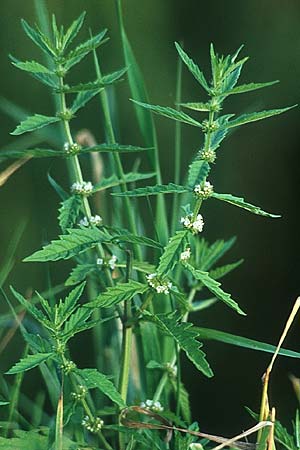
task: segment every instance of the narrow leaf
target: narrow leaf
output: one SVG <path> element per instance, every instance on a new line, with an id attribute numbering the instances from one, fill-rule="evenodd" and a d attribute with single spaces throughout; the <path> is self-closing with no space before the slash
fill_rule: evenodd
<path id="1" fill-rule="evenodd" d="M 60 121 L 60 117 L 54 117 L 46 116 L 38 114 L 34 114 L 36 115 L 28 117 L 25 120 L 20 123 L 17 127 L 11 134 L 14 135 L 20 135 L 26 132 L 33 131 L 39 129 L 56 122 Z"/>
<path id="2" fill-rule="evenodd" d="M 176 41 L 175 45 L 180 57 L 189 70 L 195 78 L 205 90 L 210 94 L 211 90 L 203 74 L 199 68 L 193 61 L 184 51 L 181 47 Z"/>
<path id="3" fill-rule="evenodd" d="M 69 69 L 82 60 L 85 56 L 104 42 L 104 38 L 107 32 L 107 28 L 102 31 L 85 42 L 76 47 L 76 48 L 67 54 L 66 58 L 67 62 L 66 64 L 66 68 Z"/>
<path id="4" fill-rule="evenodd" d="M 186 108 L 197 111 L 204 112 L 209 112 L 210 110 L 210 106 L 208 103 L 198 102 L 189 102 L 187 103 L 180 103 L 179 105 Z"/>
<path id="5" fill-rule="evenodd" d="M 177 263 L 179 258 L 178 255 L 183 246 L 184 241 L 187 235 L 187 230 L 182 230 L 176 232 L 174 236 L 170 239 L 168 243 L 164 249 L 162 256 L 160 257 L 160 261 L 157 270 L 158 274 L 166 273 L 173 268 L 176 263 Z"/>
<path id="6" fill-rule="evenodd" d="M 73 114 L 74 112 L 74 114 L 80 109 L 86 105 L 90 100 L 98 94 L 98 92 L 97 90 L 93 90 L 91 91 L 83 91 L 78 93 L 70 109 Z"/>
<path id="7" fill-rule="evenodd" d="M 48 68 L 41 64 L 36 61 L 19 61 L 15 58 L 11 56 L 10 57 L 12 60 L 12 64 L 16 67 L 24 71 L 32 73 L 37 73 L 52 74 L 52 73 Z"/>
<path id="8" fill-rule="evenodd" d="M 143 147 L 130 145 L 112 144 L 103 143 L 103 144 L 96 145 L 91 147 L 86 147 L 81 149 L 80 153 L 101 152 L 121 153 L 126 152 L 138 152 L 148 150 L 147 148 Z"/>
<path id="9" fill-rule="evenodd" d="M 253 205 L 244 201 L 244 199 L 239 197 L 236 197 L 230 194 L 219 194 L 214 192 L 211 196 L 219 200 L 227 202 L 244 209 L 255 214 L 271 218 L 277 218 L 282 217 L 279 215 L 272 214 L 264 211 L 259 207 Z"/>
<path id="10" fill-rule="evenodd" d="M 38 353 L 30 355 L 22 359 L 17 363 L 8 371 L 5 373 L 10 375 L 20 373 L 31 369 L 39 365 L 49 359 L 49 358 L 54 356 L 54 354 L 52 353 Z"/>
<path id="11" fill-rule="evenodd" d="M 135 295 L 145 293 L 149 288 L 148 284 L 143 284 L 133 280 L 128 281 L 130 282 L 124 283 L 120 283 L 115 286 L 108 288 L 105 292 L 100 294 L 94 301 L 85 304 L 85 307 L 92 308 L 102 307 L 103 308 L 108 308 L 119 303 L 124 301 L 131 300 Z"/>
<path id="12" fill-rule="evenodd" d="M 28 300 L 26 299 L 11 286 L 10 287 L 11 291 L 14 296 L 19 302 L 36 320 L 45 325 L 48 321 L 47 322 L 47 317 L 33 304 Z"/>
<path id="13" fill-rule="evenodd" d="M 155 172 L 151 173 L 150 173 L 129 172 L 129 173 L 124 174 L 124 179 L 118 179 L 115 174 L 108 178 L 103 178 L 100 182 L 95 185 L 94 186 L 93 192 L 97 192 L 100 191 L 116 186 L 126 183 L 131 183 L 142 180 L 151 178 L 155 176 Z M 0 154 L 1 156 L 1 151 Z"/>
<path id="14" fill-rule="evenodd" d="M 84 11 L 70 26 L 67 30 L 64 36 L 63 41 L 63 47 L 66 48 L 73 40 L 79 32 L 83 24 L 86 12 Z"/>
<path id="15" fill-rule="evenodd" d="M 169 316 L 161 314 L 154 315 L 144 312 L 144 317 L 157 325 L 161 331 L 171 337 L 187 355 L 187 356 L 197 368 L 208 377 L 212 377 L 213 375 L 211 368 L 206 360 L 204 352 L 199 349 L 203 345 L 196 340 L 198 333 L 193 326 L 193 324 L 186 322 L 181 322 L 173 315 Z"/>
<path id="16" fill-rule="evenodd" d="M 226 293 L 220 288 L 221 284 L 213 279 L 209 276 L 208 272 L 201 271 L 196 269 L 189 264 L 185 263 L 185 267 L 190 271 L 194 278 L 198 280 L 212 292 L 215 296 L 241 315 L 246 315 L 240 308 L 238 304 L 232 299 L 230 294 Z"/>
<path id="17" fill-rule="evenodd" d="M 60 301 L 57 307 L 57 314 L 58 322 L 60 325 L 66 321 L 69 317 L 75 310 L 83 292 L 86 282 L 82 283 L 78 286 L 74 288 L 64 300 L 60 300 Z"/>
<path id="18" fill-rule="evenodd" d="M 214 269 L 209 272 L 209 276 L 215 280 L 220 279 L 238 267 L 243 263 L 243 259 L 240 260 L 234 263 L 228 264 L 218 267 Z"/>
<path id="19" fill-rule="evenodd" d="M 202 128 L 201 123 L 200 123 L 189 116 L 183 112 L 177 110 L 169 107 L 164 107 L 156 105 L 153 105 L 137 101 L 132 99 L 133 102 L 138 105 L 150 110 L 155 113 L 169 118 L 178 121 L 190 124 L 191 125 L 196 126 Z"/>
<path id="20" fill-rule="evenodd" d="M 274 81 L 261 83 L 255 83 L 243 84 L 236 87 L 230 90 L 223 92 L 222 96 L 223 95 L 227 95 L 238 94 L 252 91 L 267 87 L 279 83 L 279 79 Z"/>
<path id="21" fill-rule="evenodd" d="M 243 125 L 248 123 L 260 120 L 281 114 L 291 109 L 296 107 L 298 105 L 294 105 L 289 107 L 278 109 L 268 110 L 246 114 L 244 114 L 239 117 L 235 119 L 230 121 L 222 127 L 227 129 L 230 128 Z"/>
<path id="22" fill-rule="evenodd" d="M 190 188 L 194 188 L 196 184 L 201 184 L 209 174 L 210 168 L 209 164 L 207 162 L 196 157 L 193 162 L 189 165 L 188 174 L 188 179 L 187 183 Z"/>
<path id="23" fill-rule="evenodd" d="M 66 233 L 67 229 L 72 227 L 76 224 L 79 215 L 82 202 L 80 196 L 74 195 L 61 202 L 61 206 L 59 209 L 59 224 L 61 228 L 63 233 Z"/>
<path id="24" fill-rule="evenodd" d="M 62 151 L 58 151 L 50 149 L 34 148 L 36 149 L 14 150 L 0 150 L 0 158 L 14 158 L 12 159 L 18 158 L 31 157 L 35 158 L 52 157 L 62 157 L 66 156 Z"/>
<path id="25" fill-rule="evenodd" d="M 251 339 L 235 335 L 225 332 L 218 330 L 205 328 L 195 327 L 199 334 L 199 338 L 203 340 L 212 340 L 221 342 L 236 346 L 241 347 L 247 348 L 253 350 L 262 351 L 274 354 L 276 346 Z M 300 353 L 294 351 L 281 348 L 279 351 L 279 355 L 295 358 L 300 358 Z"/>
<path id="26" fill-rule="evenodd" d="M 46 36 L 39 30 L 35 30 L 23 19 L 21 19 L 21 23 L 24 30 L 28 37 L 41 49 L 47 54 L 51 56 L 51 57 L 56 56 L 55 50 L 50 42 Z"/>
<path id="27" fill-rule="evenodd" d="M 65 283 L 66 286 L 70 286 L 78 283 L 86 279 L 87 276 L 94 271 L 96 271 L 98 267 L 94 264 L 79 264 L 74 268 L 73 268 L 68 278 Z"/>
<path id="28" fill-rule="evenodd" d="M 143 196 L 156 195 L 160 194 L 177 193 L 184 193 L 189 191 L 189 189 L 183 186 L 177 185 L 173 183 L 168 183 L 170 184 L 164 185 L 148 186 L 143 188 L 139 188 L 132 190 L 124 192 L 115 192 L 111 195 L 118 196 L 136 197 Z"/>
<path id="29" fill-rule="evenodd" d="M 111 399 L 115 403 L 123 409 L 126 405 L 121 396 L 112 382 L 108 379 L 109 378 L 95 369 L 77 369 L 76 372 L 84 381 L 85 386 L 89 389 L 97 388 L 105 395 Z"/>

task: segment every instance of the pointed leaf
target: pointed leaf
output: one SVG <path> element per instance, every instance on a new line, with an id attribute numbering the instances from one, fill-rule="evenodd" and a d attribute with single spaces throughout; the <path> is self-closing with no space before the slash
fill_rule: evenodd
<path id="1" fill-rule="evenodd" d="M 227 114 L 229 115 L 224 115 L 218 118 L 217 120 L 217 124 L 219 127 L 218 129 L 210 134 L 210 149 L 215 151 L 220 145 L 220 144 L 225 138 L 228 132 L 227 125 L 228 122 L 230 118 L 234 116 L 234 114 Z M 206 139 L 208 139 L 208 135 L 206 133 L 205 138 L 205 145 L 206 143 Z"/>
<path id="2" fill-rule="evenodd" d="M 33 304 L 28 300 L 27 300 L 11 286 L 10 287 L 11 291 L 14 296 L 25 309 L 39 322 L 45 325 L 48 321 L 46 316 Z"/>
<path id="3" fill-rule="evenodd" d="M 188 181 L 187 183 L 189 187 L 193 189 L 194 188 L 196 184 L 201 184 L 209 174 L 210 168 L 209 164 L 207 162 L 196 157 L 193 162 L 189 165 L 188 174 Z"/>
<path id="4" fill-rule="evenodd" d="M 146 173 L 131 172 L 124 174 L 124 180 L 122 179 L 118 179 L 115 174 L 108 178 L 103 178 L 100 182 L 95 185 L 94 186 L 93 192 L 97 192 L 116 186 L 126 183 L 130 183 L 147 179 L 154 177 L 156 175 L 155 172 L 151 173 Z M 1 151 L 0 154 L 1 156 Z"/>
<path id="5" fill-rule="evenodd" d="M 113 383 L 108 379 L 108 377 L 94 369 L 77 369 L 76 372 L 84 381 L 85 386 L 89 389 L 97 388 L 105 395 L 111 399 L 115 403 L 123 409 L 126 405 L 120 394 L 117 390 Z"/>
<path id="6" fill-rule="evenodd" d="M 199 68 L 193 61 L 184 51 L 181 47 L 176 41 L 175 45 L 180 57 L 189 70 L 195 78 L 205 90 L 210 94 L 211 90 L 203 74 Z"/>
<path id="7" fill-rule="evenodd" d="M 66 342 L 76 334 L 91 328 L 96 325 L 96 321 L 88 322 L 92 314 L 92 309 L 88 309 L 84 307 L 80 307 L 74 312 L 70 316 L 64 323 L 63 333 L 61 336 Z"/>
<path id="8" fill-rule="evenodd" d="M 148 186 L 143 188 L 139 188 L 132 190 L 124 192 L 115 192 L 110 195 L 119 196 L 135 197 L 144 196 L 155 195 L 159 194 L 178 193 L 184 193 L 189 191 L 189 189 L 183 186 L 177 185 L 173 183 L 168 183 L 170 184 L 164 185 Z"/>
<path id="9" fill-rule="evenodd" d="M 210 277 L 216 280 L 221 278 L 228 274 L 229 273 L 242 264 L 244 260 L 242 259 L 234 263 L 224 265 L 216 268 L 210 271 L 209 274 Z"/>
<path id="10" fill-rule="evenodd" d="M 277 218 L 282 217 L 279 215 L 272 214 L 264 211 L 259 207 L 253 205 L 244 201 L 244 199 L 239 197 L 236 197 L 230 194 L 219 194 L 214 192 L 211 196 L 219 200 L 227 202 L 244 209 L 255 214 L 271 218 Z"/>
<path id="11" fill-rule="evenodd" d="M 20 123 L 17 127 L 11 134 L 14 135 L 20 135 L 26 132 L 33 131 L 44 127 L 50 124 L 60 121 L 60 117 L 54 117 L 46 116 L 38 114 L 34 114 L 36 115 L 28 117 L 25 120 Z"/>
<path id="12" fill-rule="evenodd" d="M 85 280 L 88 275 L 94 271 L 96 271 L 98 267 L 94 264 L 79 264 L 74 268 L 73 268 L 68 278 L 65 283 L 66 286 L 70 286 L 82 281 Z"/>
<path id="13" fill-rule="evenodd" d="M 222 96 L 223 95 L 227 95 L 238 94 L 252 91 L 267 87 L 279 83 L 279 79 L 274 81 L 261 83 L 253 83 L 243 84 L 236 87 L 230 90 L 223 92 Z"/>
<path id="14" fill-rule="evenodd" d="M 30 158 L 31 157 L 35 158 L 52 157 L 62 157 L 66 156 L 62 151 L 58 151 L 50 149 L 34 148 L 36 149 L 14 150 L 0 150 L 0 157 L 3 158 L 22 158 L 26 157 Z"/>
<path id="15" fill-rule="evenodd" d="M 161 115 L 174 120 L 190 124 L 191 125 L 196 126 L 201 128 L 202 127 L 201 123 L 200 123 L 189 116 L 183 112 L 177 110 L 169 107 L 164 107 L 156 105 L 153 105 L 137 101 L 132 99 L 133 102 L 138 105 L 150 110 L 155 113 L 159 115 Z"/>
<path id="16" fill-rule="evenodd" d="M 64 35 L 63 40 L 63 48 L 67 48 L 67 47 L 73 40 L 77 35 L 79 32 L 81 28 L 85 18 L 86 12 L 84 11 L 69 27 Z"/>
<path id="17" fill-rule="evenodd" d="M 160 274 L 166 273 L 173 268 L 176 263 L 177 263 L 179 258 L 178 254 L 181 250 L 183 246 L 184 241 L 187 235 L 187 230 L 176 231 L 175 236 L 171 237 L 171 238 L 166 246 L 160 259 L 159 265 L 157 269 L 157 273 Z"/>
<path id="18" fill-rule="evenodd" d="M 148 246 L 154 248 L 162 249 L 162 245 L 158 242 L 150 238 L 142 236 L 135 235 L 127 232 L 128 233 L 118 235 L 111 238 L 111 241 L 115 243 L 122 242 L 127 242 L 132 244 L 136 244 Z"/>
<path id="19" fill-rule="evenodd" d="M 10 56 L 13 65 L 18 68 L 24 71 L 32 73 L 37 73 L 52 74 L 52 73 L 48 68 L 41 64 L 36 61 L 26 61 L 22 62 L 11 56 Z"/>
<path id="20" fill-rule="evenodd" d="M 112 144 L 103 143 L 103 144 L 96 145 L 91 147 L 86 147 L 81 149 L 80 153 L 101 152 L 121 153 L 126 152 L 138 152 L 148 150 L 147 148 L 143 147 L 130 145 Z"/>
<path id="21" fill-rule="evenodd" d="M 76 47 L 76 48 L 67 54 L 66 58 L 67 62 L 65 67 L 68 70 L 76 64 L 80 62 L 85 56 L 100 45 L 105 42 L 104 38 L 107 32 L 107 28 L 102 31 L 85 42 Z"/>
<path id="22" fill-rule="evenodd" d="M 232 299 L 230 294 L 226 293 L 220 288 L 221 284 L 210 277 L 208 272 L 201 271 L 196 269 L 189 264 L 185 262 L 184 266 L 190 271 L 194 278 L 200 281 L 206 287 L 219 299 L 224 302 L 228 306 L 237 312 L 242 315 L 246 315 L 240 308 L 238 304 Z"/>
<path id="23" fill-rule="evenodd" d="M 253 350 L 262 351 L 273 354 L 276 350 L 276 346 L 258 341 L 240 336 L 238 336 L 225 332 L 218 330 L 205 328 L 195 327 L 199 334 L 199 338 L 203 340 L 212 340 L 221 342 L 236 346 L 241 347 L 247 348 Z M 279 351 L 279 355 L 295 358 L 300 358 L 300 353 L 294 351 L 281 348 Z"/>
<path id="24" fill-rule="evenodd" d="M 37 353 L 35 354 L 29 355 L 22 359 L 17 363 L 8 371 L 5 373 L 9 375 L 20 373 L 31 369 L 39 365 L 43 362 L 44 362 L 55 355 L 52 353 Z"/>
<path id="25" fill-rule="evenodd" d="M 57 320 L 60 325 L 61 326 L 69 317 L 75 310 L 77 306 L 79 299 L 80 299 L 86 284 L 87 283 L 83 282 L 79 286 L 75 287 L 63 301 L 61 299 L 57 307 Z"/>
<path id="26" fill-rule="evenodd" d="M 59 240 L 55 240 L 30 256 L 24 259 L 25 262 L 30 262 L 35 261 L 39 262 L 50 261 L 54 261 L 62 259 L 68 259 L 96 246 L 99 242 L 105 241 L 107 242 L 111 240 L 111 236 L 107 233 L 94 228 L 74 229 L 68 230 L 69 234 L 59 236 Z"/>
<path id="27" fill-rule="evenodd" d="M 79 195 L 72 195 L 67 199 L 61 202 L 61 206 L 59 209 L 59 224 L 61 228 L 63 233 L 66 233 L 67 229 L 73 227 L 77 222 L 81 207 L 82 201 Z"/>
<path id="28" fill-rule="evenodd" d="M 224 129 L 232 128 L 234 127 L 243 125 L 252 122 L 260 120 L 281 114 L 291 109 L 296 107 L 298 105 L 294 105 L 289 107 L 278 109 L 268 110 L 246 114 L 244 114 L 237 118 L 228 122 L 228 123 L 223 126 Z"/>
<path id="29" fill-rule="evenodd" d="M 235 236 L 226 241 L 222 240 L 218 240 L 209 246 L 207 242 L 204 239 L 200 241 L 202 245 L 198 264 L 200 269 L 204 271 L 210 270 L 213 265 L 233 246 L 236 241 Z"/>
<path id="30" fill-rule="evenodd" d="M 51 56 L 51 57 L 56 56 L 56 54 L 55 50 L 49 40 L 40 30 L 36 30 L 31 27 L 24 19 L 21 19 L 21 23 L 24 30 L 28 37 L 41 49 L 47 54 Z"/>
<path id="31" fill-rule="evenodd" d="M 209 103 L 197 102 L 190 102 L 186 103 L 180 103 L 179 105 L 186 108 L 197 111 L 204 112 L 209 112 L 211 109 Z"/>
<path id="32" fill-rule="evenodd" d="M 147 284 L 143 284 L 133 280 L 128 281 L 130 282 L 124 283 L 118 283 L 116 286 L 110 287 L 103 293 L 102 293 L 93 301 L 86 304 L 85 303 L 85 307 L 92 308 L 100 307 L 104 308 L 108 308 L 119 303 L 124 301 L 131 300 L 134 296 L 138 294 L 142 294 L 150 288 Z"/>
<path id="33" fill-rule="evenodd" d="M 78 93 L 70 109 L 73 114 L 74 114 L 80 109 L 86 105 L 90 100 L 98 94 L 98 92 L 97 90 L 94 90 L 90 91 L 82 91 Z"/>
<path id="34" fill-rule="evenodd" d="M 105 87 L 105 86 L 110 85 L 117 81 L 121 79 L 121 77 L 127 72 L 127 68 L 122 69 L 106 75 L 101 78 L 101 79 L 94 81 L 71 86 L 65 85 L 62 89 L 58 88 L 58 92 L 63 92 L 67 94 L 71 93 L 89 91 L 98 91 Z"/>
<path id="35" fill-rule="evenodd" d="M 204 352 L 203 352 L 198 348 L 203 345 L 197 341 L 198 332 L 194 329 L 193 324 L 186 322 L 181 322 L 173 315 L 168 316 L 163 314 L 152 315 L 148 312 L 144 312 L 144 317 L 157 325 L 161 331 L 174 339 L 174 340 L 185 353 L 195 366 L 208 377 L 212 377 L 213 375 L 211 368 L 206 360 Z"/>

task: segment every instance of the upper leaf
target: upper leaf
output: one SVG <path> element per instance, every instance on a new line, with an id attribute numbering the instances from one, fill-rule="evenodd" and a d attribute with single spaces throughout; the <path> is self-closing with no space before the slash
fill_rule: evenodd
<path id="1" fill-rule="evenodd" d="M 110 287 L 103 293 L 102 293 L 93 301 L 86 304 L 85 303 L 85 307 L 92 308 L 100 307 L 104 308 L 108 308 L 121 302 L 131 300 L 135 295 L 143 293 L 150 288 L 147 284 L 143 284 L 133 280 L 129 280 L 129 282 L 125 283 L 118 283 L 116 286 Z"/>
<path id="2" fill-rule="evenodd" d="M 180 111 L 173 108 L 168 107 L 164 107 L 156 105 L 153 105 L 141 102 L 134 100 L 132 100 L 134 103 L 145 108 L 150 110 L 159 115 L 161 115 L 172 119 L 181 122 L 187 123 L 191 125 L 196 126 L 202 128 L 201 123 L 200 123 L 194 119 L 183 112 Z"/>
<path id="3" fill-rule="evenodd" d="M 40 30 L 36 30 L 31 27 L 24 19 L 21 19 L 21 23 L 24 30 L 28 37 L 41 49 L 47 54 L 51 56 L 51 57 L 56 56 L 56 52 L 55 49 L 52 44 L 49 40 Z"/>
<path id="4" fill-rule="evenodd" d="M 33 130 L 39 129 L 53 123 L 60 121 L 60 117 L 55 117 L 40 115 L 41 114 L 36 114 L 33 116 L 27 117 L 25 120 L 20 123 L 17 127 L 11 134 L 14 135 L 20 135 L 26 132 L 35 131 Z"/>
<path id="5" fill-rule="evenodd" d="M 209 174 L 210 168 L 209 164 L 205 161 L 198 158 L 200 157 L 196 157 L 189 166 L 187 183 L 189 187 L 193 189 L 194 188 L 196 184 L 201 184 Z"/>
<path id="6" fill-rule="evenodd" d="M 281 114 L 297 106 L 298 105 L 294 105 L 289 107 L 279 109 L 267 110 L 259 112 L 255 112 L 247 114 L 244 114 L 237 118 L 229 121 L 222 126 L 221 124 L 220 129 L 226 129 L 235 127 L 243 125 L 252 122 L 260 120 Z"/>
<path id="7" fill-rule="evenodd" d="M 203 74 L 199 68 L 193 61 L 184 51 L 179 44 L 175 42 L 175 45 L 180 57 L 189 70 L 195 78 L 206 91 L 210 94 L 211 90 Z"/>
<path id="8" fill-rule="evenodd" d="M 39 73 L 52 74 L 52 73 L 48 68 L 41 64 L 36 61 L 19 61 L 15 58 L 11 56 L 10 57 L 12 60 L 12 64 L 16 67 L 27 72 L 34 73 Z"/>
<path id="9" fill-rule="evenodd" d="M 14 296 L 25 309 L 39 322 L 46 326 L 48 323 L 47 317 L 33 304 L 28 300 L 27 300 L 11 286 L 10 288 L 12 293 Z"/>
<path id="10" fill-rule="evenodd" d="M 187 230 L 181 230 L 176 232 L 174 236 L 171 238 L 166 246 L 160 259 L 159 265 L 157 269 L 158 274 L 166 273 L 173 268 L 178 261 L 178 254 L 182 248 L 185 239 L 187 235 Z"/>
<path id="11" fill-rule="evenodd" d="M 118 196 L 136 197 L 143 196 L 156 195 L 160 194 L 177 193 L 184 193 L 189 191 L 189 189 L 183 186 L 177 185 L 173 183 L 170 183 L 166 185 L 161 185 L 149 186 L 128 191 L 124 192 L 115 192 L 111 195 Z"/>
<path id="12" fill-rule="evenodd" d="M 65 67 L 68 70 L 72 67 L 77 64 L 88 54 L 97 47 L 105 42 L 104 38 L 107 32 L 107 29 L 105 29 L 99 33 L 78 46 L 73 50 L 66 55 L 66 59 L 67 61 Z"/>
<path id="13" fill-rule="evenodd" d="M 238 304 L 232 299 L 230 294 L 224 292 L 220 287 L 221 284 L 210 277 L 208 272 L 201 271 L 196 269 L 189 264 L 185 263 L 185 267 L 189 270 L 196 279 L 202 282 L 204 286 L 205 286 L 218 298 L 241 315 L 246 315 L 240 308 Z"/>
<path id="14" fill-rule="evenodd" d="M 80 109 L 86 105 L 90 100 L 98 94 L 98 90 L 92 90 L 90 91 L 82 91 L 78 93 L 70 109 L 73 114 L 74 114 Z"/>
<path id="15" fill-rule="evenodd" d="M 59 209 L 59 224 L 61 228 L 63 233 L 66 233 L 68 228 L 72 228 L 78 219 L 82 202 L 80 196 L 76 195 L 72 195 L 67 199 L 61 202 L 61 206 Z"/>
<path id="16" fill-rule="evenodd" d="M 253 205 L 244 201 L 244 199 L 239 197 L 236 197 L 230 194 L 219 194 L 214 192 L 212 195 L 214 198 L 227 202 L 251 212 L 255 214 L 267 217 L 273 218 L 277 218 L 282 217 L 279 215 L 272 214 L 264 211 L 259 207 Z"/>
<path id="17" fill-rule="evenodd" d="M 31 369 L 39 365 L 43 362 L 54 356 L 54 354 L 52 353 L 35 353 L 37 354 L 33 354 L 29 355 L 22 359 L 17 363 L 8 371 L 5 373 L 10 375 L 20 373 Z"/>
<path id="18" fill-rule="evenodd" d="M 73 21 L 73 22 L 67 30 L 65 34 L 64 35 L 62 45 L 63 43 L 63 48 L 67 48 L 67 47 L 73 40 L 79 32 L 81 28 L 85 18 L 86 12 L 84 11 L 77 19 Z"/>
<path id="19" fill-rule="evenodd" d="M 35 149 L 15 150 L 0 150 L 0 158 L 22 158 L 26 157 L 30 158 L 31 157 L 35 158 L 52 157 L 62 157 L 66 156 L 62 151 L 58 151 L 50 149 L 36 148 Z"/>
<path id="20" fill-rule="evenodd" d="M 57 325 L 61 326 L 70 316 L 75 310 L 77 306 L 79 300 L 82 294 L 85 287 L 85 281 L 78 286 L 75 287 L 63 301 L 61 299 L 57 307 Z"/>
<path id="21" fill-rule="evenodd" d="M 113 383 L 108 379 L 109 378 L 95 369 L 77 369 L 76 372 L 83 380 L 85 385 L 88 389 L 97 388 L 105 395 L 111 399 L 115 403 L 123 409 L 126 405 L 120 394 L 117 390 Z"/>
<path id="22" fill-rule="evenodd" d="M 148 312 L 144 312 L 145 318 L 156 324 L 162 332 L 173 338 L 179 346 L 196 367 L 208 377 L 212 377 L 213 375 L 211 368 L 206 360 L 204 352 L 199 349 L 202 345 L 202 344 L 196 340 L 198 333 L 194 329 L 193 324 L 185 322 L 180 322 L 176 316 L 160 314 L 152 315 Z"/>
<path id="23" fill-rule="evenodd" d="M 223 92 L 222 96 L 223 95 L 228 95 L 244 93 L 256 90 L 270 86 L 279 83 L 279 79 L 274 81 L 261 83 L 252 83 L 244 84 L 237 86 L 230 90 Z"/>

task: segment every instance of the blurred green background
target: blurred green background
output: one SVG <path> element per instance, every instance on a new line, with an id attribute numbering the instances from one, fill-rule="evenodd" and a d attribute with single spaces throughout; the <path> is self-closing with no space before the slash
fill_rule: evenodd
<path id="1" fill-rule="evenodd" d="M 239 317 L 219 304 L 196 318 L 198 324 L 276 344 L 287 317 L 299 291 L 299 141 L 300 137 L 299 110 L 295 109 L 285 115 L 243 127 L 224 141 L 210 179 L 218 191 L 237 194 L 269 211 L 283 214 L 281 219 L 273 220 L 251 215 L 234 207 L 213 202 L 205 206 L 205 236 L 211 241 L 238 235 L 238 240 L 227 261 L 245 258 L 244 264 L 224 280 L 224 286 L 248 313 L 246 318 Z M 241 0 L 206 2 L 195 0 L 123 0 L 126 29 L 146 80 L 151 103 L 172 106 L 175 98 L 176 66 L 177 56 L 173 41 L 182 41 L 186 50 L 200 65 L 207 75 L 209 68 L 209 43 L 214 42 L 217 52 L 226 54 L 245 44 L 243 55 L 251 56 L 244 69 L 240 82 L 280 80 L 281 84 L 253 93 L 241 95 L 228 100 L 226 113 L 282 107 L 300 102 L 300 4 L 298 0 Z M 43 240 L 56 237 L 58 231 L 56 216 L 58 198 L 47 182 L 46 174 L 49 170 L 66 188 L 68 184 L 65 168 L 58 161 L 36 160 L 24 165 L 0 190 L 0 234 L 1 246 L 0 263 L 3 263 L 11 236 L 23 218 L 27 218 L 27 226 L 18 249 L 15 267 L 8 281 L 21 291 L 30 288 L 44 290 L 47 284 L 47 274 L 44 265 L 20 263 L 21 259 L 40 247 Z M 187 363 L 184 379 L 191 392 L 194 416 L 199 421 L 201 430 L 218 433 L 234 434 L 251 424 L 251 420 L 244 409 L 244 404 L 258 411 L 262 375 L 270 359 L 268 355 L 213 343 L 205 343 L 205 349 L 215 373 L 214 379 L 206 380 Z M 21 60 L 41 57 L 24 34 L 19 23 L 22 17 L 31 23 L 36 20 L 34 0 L 0 0 L 0 16 L 1 96 L 32 112 L 52 115 L 54 102 L 46 88 L 12 66 L 8 59 L 9 52 Z M 121 67 L 123 63 L 114 0 L 47 0 L 49 11 L 55 13 L 59 23 L 67 24 L 84 10 L 88 11 L 86 25 L 80 36 L 88 36 L 88 27 L 95 31 L 108 27 L 111 39 L 100 51 L 102 66 L 106 73 Z M 276 407 L 278 417 L 285 423 L 294 413 L 297 404 L 288 376 L 290 372 L 300 377 L 300 361 L 279 357 L 271 386 L 271 400 Z M 116 86 L 115 94 L 118 105 L 118 140 L 123 143 L 142 144 L 130 102 L 128 88 L 125 82 Z M 160 152 L 165 183 L 172 180 L 174 141 L 174 124 L 166 119 L 155 118 L 158 130 Z M 101 143 L 104 139 L 96 101 L 75 121 L 75 126 L 90 129 Z M 198 130 L 183 125 L 183 174 L 193 153 L 199 146 Z M 204 93 L 184 69 L 183 78 L 183 97 L 185 101 L 205 101 Z M 0 147 L 13 146 L 16 141 L 9 133 L 15 126 L 15 121 L 3 111 L 4 104 L 2 99 Z M 94 78 L 92 59 L 87 59 L 75 74 L 76 81 L 88 81 Z M 286 342 L 286 346 L 299 351 L 299 317 Z M 5 371 L 21 351 L 10 344 L 9 352 L 5 352 L 1 369 Z M 62 283 L 66 272 L 57 264 L 50 275 Z"/>

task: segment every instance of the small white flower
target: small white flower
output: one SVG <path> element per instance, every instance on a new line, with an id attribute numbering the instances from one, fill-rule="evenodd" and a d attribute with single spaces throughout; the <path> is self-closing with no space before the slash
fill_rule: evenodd
<path id="1" fill-rule="evenodd" d="M 101 224 L 102 220 L 102 218 L 98 215 L 94 215 L 96 216 L 92 216 L 89 218 L 85 216 L 84 218 L 80 220 L 79 225 L 87 227 L 90 225 L 92 225 L 96 226 Z"/>
<path id="2" fill-rule="evenodd" d="M 165 281 L 158 278 L 156 273 L 153 273 L 146 276 L 149 286 L 156 290 L 157 293 L 162 293 L 166 295 L 168 295 L 170 290 L 172 287 L 172 283 L 169 281 Z"/>
<path id="3" fill-rule="evenodd" d="M 116 255 L 112 255 L 110 259 L 108 260 L 108 264 L 111 270 L 114 270 L 116 266 L 117 257 Z"/>
<path id="4" fill-rule="evenodd" d="M 91 182 L 89 181 L 83 181 L 81 182 L 76 182 L 72 184 L 71 188 L 71 192 L 75 194 L 86 195 L 87 195 L 91 194 L 93 190 L 93 186 Z"/>
<path id="5" fill-rule="evenodd" d="M 89 226 L 89 222 L 87 217 L 85 216 L 84 218 L 79 221 L 79 225 L 82 226 L 87 227 Z"/>
<path id="6" fill-rule="evenodd" d="M 150 410 L 154 412 L 160 412 L 164 409 L 159 401 L 155 401 L 147 399 L 145 402 L 141 402 L 139 406 L 145 409 Z"/>
<path id="7" fill-rule="evenodd" d="M 97 258 L 96 263 L 97 265 L 102 266 L 104 262 L 103 258 Z"/>
<path id="8" fill-rule="evenodd" d="M 196 234 L 200 232 L 202 232 L 204 224 L 203 218 L 201 214 L 198 214 L 194 220 L 192 213 L 187 216 L 181 218 L 181 222 L 185 228 L 186 228 L 193 232 L 192 233 Z"/>
<path id="9" fill-rule="evenodd" d="M 203 150 L 201 153 L 201 158 L 209 163 L 214 163 L 216 159 L 216 154 L 214 150 L 209 149 L 207 150 Z"/>
<path id="10" fill-rule="evenodd" d="M 205 199 L 209 198 L 212 195 L 213 191 L 213 186 L 209 181 L 205 181 L 204 186 L 202 186 L 199 184 L 194 187 L 194 192 L 197 196 L 202 198 Z"/>
<path id="11" fill-rule="evenodd" d="M 190 258 L 191 254 L 191 250 L 188 246 L 188 248 L 180 254 L 180 260 L 182 261 L 186 261 Z"/>
<path id="12" fill-rule="evenodd" d="M 104 422 L 101 418 L 97 417 L 93 418 L 88 418 L 90 417 L 86 416 L 82 419 L 82 423 L 81 421 L 82 426 L 92 433 L 96 433 L 101 430 L 101 429 L 104 424 Z"/>
<path id="13" fill-rule="evenodd" d="M 64 151 L 69 152 L 70 146 L 71 145 L 67 142 L 65 142 L 64 145 Z"/>

